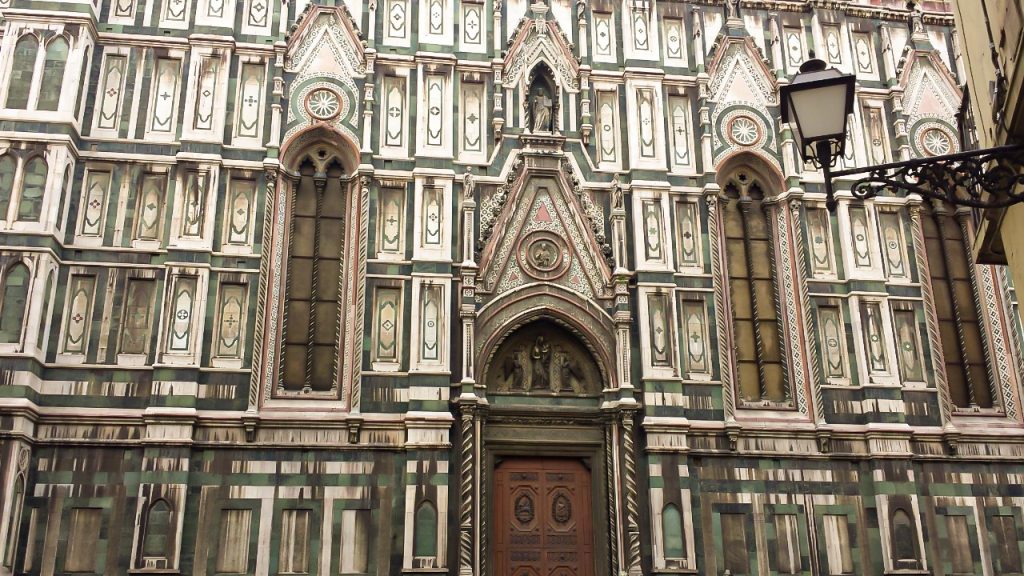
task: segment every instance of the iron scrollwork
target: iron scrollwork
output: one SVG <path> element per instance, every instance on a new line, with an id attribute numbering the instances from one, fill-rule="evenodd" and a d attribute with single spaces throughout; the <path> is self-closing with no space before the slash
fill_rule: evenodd
<path id="1" fill-rule="evenodd" d="M 863 168 L 855 168 L 832 172 L 825 166 L 825 179 L 829 208 L 834 209 L 832 179 L 867 173 L 852 183 L 851 192 L 854 198 L 862 200 L 890 194 L 917 194 L 924 198 L 940 200 L 954 205 L 985 209 L 992 208 L 997 209 L 1024 202 L 1024 145 L 1007 146 L 885 164 Z"/>

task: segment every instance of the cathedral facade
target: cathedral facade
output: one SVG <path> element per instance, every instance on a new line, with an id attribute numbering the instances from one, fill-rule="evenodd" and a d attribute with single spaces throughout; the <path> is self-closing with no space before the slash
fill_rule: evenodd
<path id="1" fill-rule="evenodd" d="M 837 210 L 826 210 L 822 173 L 798 158 L 791 127 L 780 121 L 779 89 L 812 56 L 859 78 L 843 168 L 958 152 L 963 58 L 946 2 L 786 0 L 324 0 L 0 0 L 0 575 L 64 574 L 594 576 L 657 574 L 870 574 L 999 575 L 1024 573 L 1024 425 L 1022 341 L 1016 294 L 1004 268 L 975 265 L 971 251 L 978 222 L 972 211 L 888 195 L 861 203 L 840 180 Z"/>

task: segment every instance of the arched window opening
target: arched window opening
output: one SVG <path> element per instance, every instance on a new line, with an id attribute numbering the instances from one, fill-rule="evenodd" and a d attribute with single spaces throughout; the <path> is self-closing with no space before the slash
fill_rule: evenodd
<path id="1" fill-rule="evenodd" d="M 0 220 L 6 219 L 9 205 L 13 192 L 13 188 L 17 165 L 13 157 L 10 154 L 0 157 Z"/>
<path id="2" fill-rule="evenodd" d="M 13 568 L 15 559 L 18 548 L 20 522 L 22 513 L 25 488 L 24 483 L 24 478 L 20 476 L 15 481 L 12 504 L 10 514 L 7 520 L 7 542 L 4 547 L 3 556 L 3 566 L 6 568 Z"/>
<path id="3" fill-rule="evenodd" d="M 172 513 L 171 507 L 167 501 L 161 498 L 155 501 L 149 508 L 146 520 L 143 542 L 143 555 L 148 558 L 161 558 L 166 559 L 170 554 L 170 546 L 172 534 L 170 525 Z"/>
<path id="4" fill-rule="evenodd" d="M 682 517 L 679 508 L 674 504 L 669 504 L 662 510 L 662 528 L 664 555 L 665 560 L 685 558 L 685 549 L 683 535 Z"/>
<path id="5" fill-rule="evenodd" d="M 417 558 L 434 558 L 437 554 L 437 511 L 430 501 L 422 501 L 417 509 L 415 514 L 414 535 L 413 556 Z"/>
<path id="6" fill-rule="evenodd" d="M 892 535 L 892 552 L 894 568 L 899 569 L 912 569 L 918 567 L 917 542 L 916 530 L 910 515 L 902 508 L 896 508 L 891 517 Z"/>
<path id="7" fill-rule="evenodd" d="M 37 156 L 26 164 L 23 180 L 22 190 L 19 203 L 17 220 L 22 221 L 39 221 L 41 212 L 48 170 L 47 164 L 43 158 Z"/>
<path id="8" fill-rule="evenodd" d="M 998 400 L 987 368 L 984 348 L 985 344 L 981 315 L 983 311 L 976 307 L 978 288 L 975 283 L 974 266 L 971 254 L 970 213 L 963 211 L 953 212 L 945 206 L 929 208 L 921 218 L 928 262 L 947 380 L 951 398 L 956 407 L 966 410 L 998 407 Z"/>
<path id="9" fill-rule="evenodd" d="M 20 342 L 27 304 L 30 279 L 29 267 L 22 263 L 18 263 L 10 267 L 3 278 L 2 295 L 0 299 L 0 343 L 15 343 Z"/>
<path id="10" fill-rule="evenodd" d="M 43 297 L 43 304 L 40 312 L 37 330 L 37 336 L 36 345 L 37 349 L 42 349 L 46 326 L 49 320 L 48 316 L 50 308 L 51 297 L 55 273 L 52 269 L 48 274 Z"/>
<path id="11" fill-rule="evenodd" d="M 781 326 L 777 312 L 777 289 L 775 285 L 775 263 L 770 212 L 771 208 L 764 204 L 764 192 L 759 182 L 743 170 L 724 187 L 729 200 L 723 213 L 725 244 L 728 263 L 727 270 L 733 318 L 737 359 L 737 387 L 742 402 L 751 405 L 783 405 L 791 403 L 791 396 L 787 385 L 781 342 Z"/>
<path id="12" fill-rule="evenodd" d="M 298 180 L 291 197 L 291 212 L 286 273 L 286 304 L 283 333 L 283 357 L 279 391 L 296 393 L 337 392 L 340 330 L 344 321 L 341 304 L 344 287 L 345 218 L 348 181 L 344 180 L 345 173 L 339 160 L 329 158 L 326 152 L 318 150 L 322 158 L 307 157 L 300 166 Z"/>
<path id="13" fill-rule="evenodd" d="M 37 38 L 31 34 L 26 34 L 20 38 L 15 46 L 7 96 L 6 107 L 13 109 L 27 109 L 32 86 L 39 44 Z"/>
<path id="14" fill-rule="evenodd" d="M 68 41 L 62 36 L 58 36 L 50 42 L 47 47 L 40 85 L 37 110 L 54 111 L 58 109 L 60 96 L 64 86 L 64 73 L 69 50 Z"/>

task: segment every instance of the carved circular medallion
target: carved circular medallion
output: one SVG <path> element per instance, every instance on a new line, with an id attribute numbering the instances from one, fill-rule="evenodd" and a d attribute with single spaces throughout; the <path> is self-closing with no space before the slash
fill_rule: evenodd
<path id="1" fill-rule="evenodd" d="M 517 258 L 522 269 L 529 275 L 539 280 L 549 281 L 559 278 L 566 273 L 571 262 L 571 252 L 569 247 L 561 237 L 551 232 L 541 230 L 529 233 L 520 240 L 517 251 Z"/>
<path id="2" fill-rule="evenodd" d="M 749 116 L 745 115 L 738 115 L 731 119 L 727 128 L 729 136 L 735 143 L 744 146 L 751 146 L 758 142 L 761 138 L 760 129 L 757 122 Z"/>
<path id="3" fill-rule="evenodd" d="M 311 91 L 308 95 L 306 101 L 306 107 L 311 116 L 319 120 L 329 120 L 337 116 L 341 108 L 338 94 L 331 90 L 324 88 L 318 88 Z"/>
<path id="4" fill-rule="evenodd" d="M 527 494 L 522 494 L 515 500 L 514 513 L 516 520 L 521 524 L 528 524 L 535 518 L 533 499 Z"/>
<path id="5" fill-rule="evenodd" d="M 920 131 L 919 141 L 921 149 L 927 154 L 931 156 L 936 156 L 948 154 L 954 151 L 954 142 L 952 137 L 944 130 L 938 127 L 930 126 Z"/>
<path id="6" fill-rule="evenodd" d="M 552 500 L 552 517 L 554 521 L 560 524 L 565 524 L 572 518 L 572 504 L 568 497 L 564 494 L 560 493 Z"/>

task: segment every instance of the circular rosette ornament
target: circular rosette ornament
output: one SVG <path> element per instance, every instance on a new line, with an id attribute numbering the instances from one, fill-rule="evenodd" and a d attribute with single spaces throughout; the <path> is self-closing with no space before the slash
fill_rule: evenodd
<path id="1" fill-rule="evenodd" d="M 326 88 L 317 88 L 309 93 L 306 100 L 306 107 L 311 117 L 323 121 L 331 120 L 337 116 L 341 108 L 339 96 L 336 92 Z"/>
<path id="2" fill-rule="evenodd" d="M 562 277 L 567 271 L 572 259 L 571 250 L 562 237 L 550 231 L 541 230 L 532 232 L 524 236 L 520 241 L 517 248 L 517 259 L 522 269 L 533 278 L 544 281 L 549 281 Z"/>

